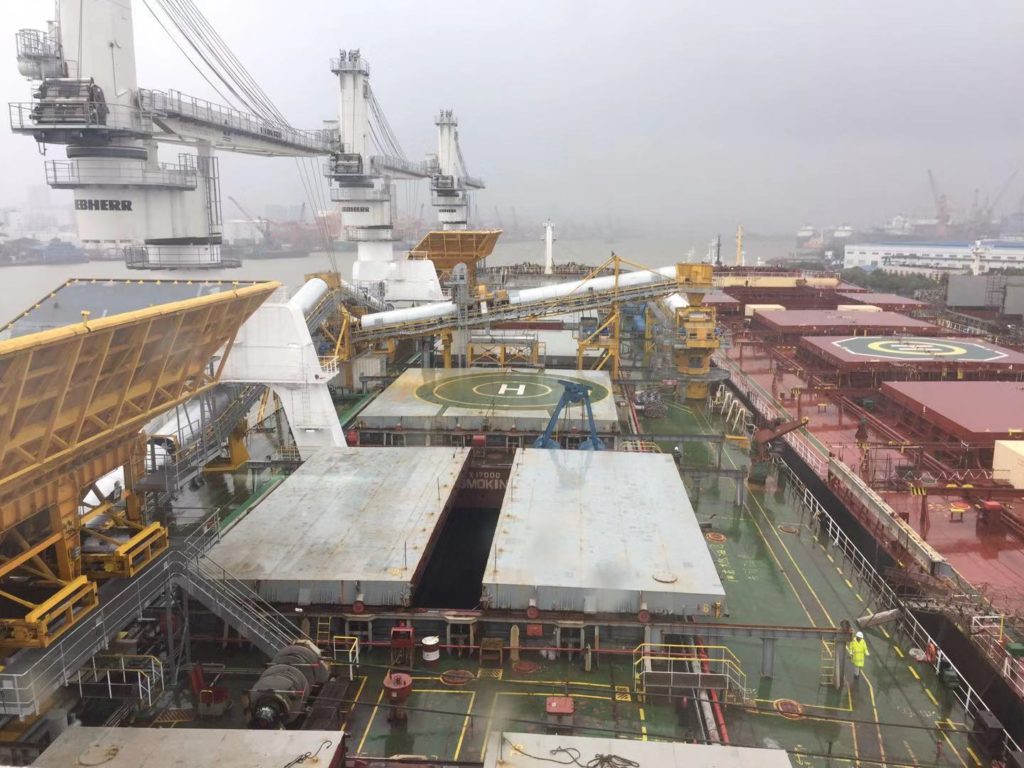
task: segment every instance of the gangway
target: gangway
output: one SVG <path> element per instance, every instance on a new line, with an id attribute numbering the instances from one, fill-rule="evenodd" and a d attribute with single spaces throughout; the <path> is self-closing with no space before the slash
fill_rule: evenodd
<path id="1" fill-rule="evenodd" d="M 163 91 L 139 88 L 138 101 L 142 118 L 150 120 L 164 132 L 158 139 L 169 142 L 196 143 L 204 138 L 222 149 L 251 154 L 282 156 L 326 155 L 336 148 L 338 134 L 336 129 L 300 130 L 222 105 L 184 94 L 176 90 Z"/>

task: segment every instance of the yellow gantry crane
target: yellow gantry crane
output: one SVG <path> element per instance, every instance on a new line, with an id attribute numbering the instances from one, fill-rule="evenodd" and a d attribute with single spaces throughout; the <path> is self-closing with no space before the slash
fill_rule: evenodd
<path id="1" fill-rule="evenodd" d="M 96 319 L 84 312 L 80 323 L 0 341 L 0 647 L 45 647 L 73 626 L 98 604 L 97 578 L 132 577 L 168 547 L 167 531 L 160 524 L 143 521 L 138 497 L 131 490 L 142 463 L 145 446 L 140 430 L 155 416 L 215 385 L 239 326 L 280 284 L 270 282 L 234 287 L 212 294 Z M 107 503 L 80 516 L 80 502 L 94 482 L 119 467 L 125 467 L 124 510 Z M 210 363 L 218 349 L 223 351 L 215 368 Z"/>

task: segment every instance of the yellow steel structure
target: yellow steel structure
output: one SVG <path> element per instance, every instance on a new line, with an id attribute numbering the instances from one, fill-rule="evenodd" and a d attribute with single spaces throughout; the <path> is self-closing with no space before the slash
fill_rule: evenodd
<path id="1" fill-rule="evenodd" d="M 613 380 L 618 380 L 620 371 L 621 325 L 621 314 L 619 302 L 613 300 L 608 312 L 600 320 L 596 328 L 590 333 L 579 338 L 577 342 L 577 369 L 607 370 Z M 607 270 L 611 270 L 614 281 L 613 293 L 618 290 L 618 282 L 624 265 L 647 271 L 645 266 L 624 259 L 613 253 L 610 258 L 590 272 L 583 280 L 589 280 L 603 275 Z M 677 264 L 677 282 L 683 283 L 691 276 L 687 264 Z M 587 361 L 584 354 L 591 349 L 598 349 L 600 353 L 596 360 Z"/>
<path id="2" fill-rule="evenodd" d="M 409 253 L 411 259 L 428 259 L 432 261 L 442 285 L 450 281 L 453 269 L 459 263 L 465 264 L 468 272 L 468 282 L 470 286 L 476 285 L 476 272 L 478 264 L 491 254 L 503 230 L 499 229 L 469 230 L 429 231 Z"/>
<path id="3" fill-rule="evenodd" d="M 230 288 L 221 292 L 92 320 L 84 312 L 81 323 L 0 341 L 0 645 L 46 647 L 97 604 L 97 587 L 85 574 L 131 576 L 167 547 L 167 533 L 161 526 L 140 521 L 138 500 L 131 494 L 132 472 L 138 466 L 143 447 L 140 429 L 155 416 L 216 384 L 239 326 L 280 284 L 272 282 Z M 127 503 L 124 515 L 104 509 L 106 527 L 82 527 L 95 520 L 96 512 L 80 519 L 79 507 L 84 491 L 101 476 L 124 465 Z M 82 534 L 110 544 L 102 555 L 82 557 Z"/>
<path id="4" fill-rule="evenodd" d="M 613 380 L 618 380 L 620 369 L 621 316 L 618 304 L 614 304 L 592 332 L 579 338 L 577 344 L 577 370 L 607 370 Z M 591 349 L 600 351 L 595 359 L 588 360 L 584 354 Z"/>
<path id="5" fill-rule="evenodd" d="M 712 289 L 713 267 L 709 264 L 679 265 L 679 270 L 686 270 L 684 295 L 689 305 L 675 310 L 675 317 L 678 342 L 675 354 L 677 372 L 691 378 L 686 385 L 686 399 L 706 399 L 708 391 L 708 382 L 703 378 L 709 373 L 712 354 L 720 347 L 716 331 L 716 309 L 703 304 L 704 294 Z"/>
<path id="6" fill-rule="evenodd" d="M 495 366 L 500 368 L 513 367 L 539 367 L 543 345 L 536 336 L 495 336 L 471 338 L 467 345 L 467 366 Z"/>

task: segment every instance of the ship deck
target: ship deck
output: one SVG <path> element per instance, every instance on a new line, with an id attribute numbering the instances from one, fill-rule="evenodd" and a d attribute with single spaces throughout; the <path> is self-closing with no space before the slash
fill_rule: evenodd
<path id="1" fill-rule="evenodd" d="M 584 672 L 580 656 L 546 659 L 536 650 L 523 649 L 519 666 L 506 659 L 501 669 L 482 669 L 477 655 L 442 654 L 439 667 L 416 666 L 407 727 L 391 726 L 382 682 L 389 665 L 388 648 L 365 648 L 342 703 L 352 752 L 375 756 L 421 754 L 449 760 L 482 761 L 489 735 L 499 730 L 545 733 L 544 708 L 546 696 L 571 694 L 576 705 L 574 734 L 660 740 L 701 739 L 693 699 L 675 703 L 649 696 L 644 701 L 634 693 L 633 644 L 603 638 L 594 671 Z M 746 696 L 733 692 L 721 706 L 729 741 L 734 745 L 787 748 L 795 765 L 869 764 L 872 759 L 894 765 L 981 766 L 987 761 L 966 739 L 970 723 L 953 692 L 937 678 L 931 667 L 911 660 L 909 641 L 884 626 L 866 630 L 870 653 L 863 677 L 837 688 L 821 683 L 822 667 L 832 651 L 819 640 L 777 642 L 774 677 L 760 677 L 761 640 L 726 638 L 746 677 Z M 734 479 L 702 479 L 686 482 L 698 520 L 709 524 L 709 545 L 726 590 L 728 614 L 707 622 L 831 628 L 871 610 L 873 597 L 831 541 L 816 537 L 796 491 L 770 480 L 764 490 L 751 492 L 742 506 L 735 506 Z M 672 404 L 665 419 L 642 422 L 650 435 L 712 432 L 721 425 L 700 406 Z M 226 660 L 217 642 L 195 648 L 197 661 L 206 654 L 231 666 L 220 682 L 239 694 L 250 686 L 264 663 L 257 654 L 237 652 Z M 190 722 L 189 727 L 244 727 L 243 707 L 235 706 L 220 720 Z M 694 467 L 712 463 L 714 452 L 703 444 L 686 443 L 684 460 Z M 748 457 L 741 448 L 727 443 L 722 458 L 726 468 L 741 467 Z M 463 685 L 448 685 L 442 673 L 456 668 L 469 673 Z M 218 507 L 228 500 L 229 483 L 204 504 Z"/>
<path id="2" fill-rule="evenodd" d="M 1024 542 L 1003 525 L 987 525 L 979 522 L 976 511 L 953 496 L 920 497 L 906 491 L 883 491 L 878 492 L 894 510 L 903 514 L 916 531 L 966 579 L 1007 612 L 1024 611 Z M 773 360 L 758 345 L 746 345 L 741 362 L 738 347 L 723 351 L 732 363 L 739 366 L 748 380 L 781 409 L 795 417 L 801 415 L 810 418 L 807 429 L 811 440 L 862 475 L 891 476 L 899 466 L 911 461 L 899 448 L 873 447 L 866 461 L 855 436 L 858 426 L 858 416 L 842 413 L 841 409 L 824 395 L 799 406 L 789 397 L 784 404 L 776 395 L 807 387 L 806 381 L 792 372 L 777 370 Z M 881 444 L 891 439 L 889 435 L 881 435 L 869 425 L 869 441 Z M 1021 503 L 1007 502 L 1011 509 L 1021 509 Z"/>

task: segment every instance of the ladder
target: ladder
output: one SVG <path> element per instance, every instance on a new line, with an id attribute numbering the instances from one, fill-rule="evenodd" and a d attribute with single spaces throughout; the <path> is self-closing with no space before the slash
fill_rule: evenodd
<path id="1" fill-rule="evenodd" d="M 325 648 L 330 644 L 332 637 L 332 616 L 320 615 L 316 617 L 315 641 L 318 647 Z"/>
<path id="2" fill-rule="evenodd" d="M 836 686 L 835 673 L 835 641 L 822 640 L 820 655 L 820 665 L 819 686 Z"/>

